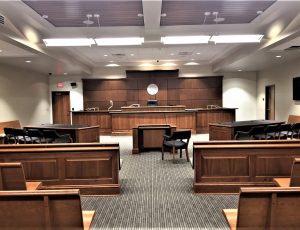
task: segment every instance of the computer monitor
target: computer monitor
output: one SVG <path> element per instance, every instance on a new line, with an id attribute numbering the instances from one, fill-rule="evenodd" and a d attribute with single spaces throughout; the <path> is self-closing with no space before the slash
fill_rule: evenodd
<path id="1" fill-rule="evenodd" d="M 147 102 L 147 106 L 158 106 L 158 101 L 156 100 L 148 100 Z"/>

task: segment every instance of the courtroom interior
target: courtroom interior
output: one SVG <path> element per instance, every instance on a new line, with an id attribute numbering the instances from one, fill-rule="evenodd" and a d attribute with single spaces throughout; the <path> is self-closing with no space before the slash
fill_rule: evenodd
<path id="1" fill-rule="evenodd" d="M 0 229 L 233 229 L 300 229 L 300 29 L 300 0 L 61 0 L 0 0 Z"/>

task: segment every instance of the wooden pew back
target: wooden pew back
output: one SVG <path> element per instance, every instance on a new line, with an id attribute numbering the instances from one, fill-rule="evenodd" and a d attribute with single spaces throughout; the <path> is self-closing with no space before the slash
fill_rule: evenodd
<path id="1" fill-rule="evenodd" d="M 291 176 L 290 186 L 293 187 L 300 187 L 300 158 L 295 158 L 294 161 L 292 169 Z"/>
<path id="2" fill-rule="evenodd" d="M 29 182 L 42 182 L 38 189 L 56 189 L 79 188 L 82 194 L 87 195 L 114 195 L 120 193 L 119 168 L 120 164 L 119 143 L 102 144 L 98 143 L 80 143 L 78 144 L 57 144 L 13 145 L 1 145 L 0 150 L 0 161 L 5 162 L 21 162 L 24 169 L 25 178 Z"/>
<path id="3" fill-rule="evenodd" d="M 23 169 L 21 163 L 0 163 L 0 190 L 26 190 L 26 183 Z"/>
<path id="4" fill-rule="evenodd" d="M 237 229 L 244 229 L 248 228 L 255 229 L 271 229 L 275 228 L 280 229 L 289 229 L 287 228 L 300 229 L 300 188 L 287 188 L 283 189 L 279 188 L 241 188 L 240 195 L 238 210 L 237 223 Z"/>
<path id="5" fill-rule="evenodd" d="M 19 120 L 12 120 L 14 121 L 0 122 L 0 134 L 4 133 L 4 129 L 5 127 L 14 128 L 21 128 L 21 125 Z"/>
<path id="6" fill-rule="evenodd" d="M 294 115 L 289 115 L 287 123 L 291 124 L 295 123 L 299 123 L 300 121 L 300 116 Z"/>
<path id="7" fill-rule="evenodd" d="M 79 190 L 53 190 L 51 191 L 38 191 L 30 192 L 26 191 L 6 192 L 0 192 L 0 229 L 15 229 L 17 228 L 22 229 L 25 227 L 29 229 L 83 229 L 83 221 Z"/>

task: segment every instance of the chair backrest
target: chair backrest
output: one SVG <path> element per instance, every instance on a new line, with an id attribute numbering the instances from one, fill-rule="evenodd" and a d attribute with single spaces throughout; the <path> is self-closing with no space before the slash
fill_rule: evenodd
<path id="1" fill-rule="evenodd" d="M 26 182 L 23 169 L 21 163 L 0 163 L 0 190 L 26 190 Z"/>
<path id="2" fill-rule="evenodd" d="M 281 124 L 278 129 L 279 132 L 286 131 L 291 131 L 292 129 L 292 124 Z"/>
<path id="3" fill-rule="evenodd" d="M 49 138 L 54 139 L 58 137 L 59 136 L 57 132 L 54 130 L 43 130 L 42 133 L 43 131 L 43 135 L 45 138 Z"/>
<path id="4" fill-rule="evenodd" d="M 4 132 L 4 128 L 6 127 L 13 128 L 21 128 L 21 125 L 19 120 L 12 120 L 14 121 L 0 122 L 0 134 Z"/>
<path id="5" fill-rule="evenodd" d="M 251 135 L 264 134 L 265 132 L 265 127 L 263 126 L 253 126 L 249 131 L 249 135 Z"/>
<path id="6" fill-rule="evenodd" d="M 43 133 L 38 129 L 26 129 L 27 135 L 30 137 L 35 137 L 42 138 L 43 137 Z"/>
<path id="7" fill-rule="evenodd" d="M 83 229 L 83 222 L 82 211 L 79 193 L 79 190 L 73 190 L 40 190 L 32 191 L 0 192 L 0 229 L 67 229 Z"/>
<path id="8" fill-rule="evenodd" d="M 292 187 L 300 187 L 300 158 L 295 158 L 294 161 L 291 172 L 291 176 L 290 185 Z"/>
<path id="9" fill-rule="evenodd" d="M 237 229 L 300 229 L 300 188 L 274 188 L 268 187 L 264 188 L 263 187 L 259 188 L 241 188 L 238 208 Z"/>
<path id="10" fill-rule="evenodd" d="M 172 140 L 176 140 L 180 139 L 181 140 L 185 140 L 189 141 L 189 140 L 191 136 L 191 130 L 183 130 L 181 131 L 174 131 L 171 136 L 170 139 Z"/>
<path id="11" fill-rule="evenodd" d="M 273 133 L 277 132 L 280 125 L 278 124 L 274 124 L 276 125 L 267 125 L 265 128 L 265 133 Z"/>
<path id="12" fill-rule="evenodd" d="M 299 123 L 300 121 L 300 116 L 294 115 L 290 115 L 289 114 L 287 123 L 291 124 L 295 123 Z"/>

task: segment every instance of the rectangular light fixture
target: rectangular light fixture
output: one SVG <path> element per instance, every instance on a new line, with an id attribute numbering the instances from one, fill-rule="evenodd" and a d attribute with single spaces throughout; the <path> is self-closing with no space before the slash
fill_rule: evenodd
<path id="1" fill-rule="evenodd" d="M 98 46 L 114 46 L 131 45 L 140 45 L 144 42 L 144 38 L 142 37 L 125 37 L 121 38 L 96 38 L 95 40 Z"/>
<path id="2" fill-rule="evenodd" d="M 201 44 L 208 43 L 210 36 L 167 36 L 165 37 L 161 37 L 161 42 L 164 44 Z"/>
<path id="3" fill-rule="evenodd" d="M 210 40 L 216 43 L 259 43 L 261 40 L 263 36 L 264 35 L 220 35 L 216 36 L 212 36 Z"/>
<path id="4" fill-rule="evenodd" d="M 90 46 L 94 44 L 96 44 L 95 43 L 94 39 L 88 38 L 61 38 L 59 39 L 43 39 L 44 42 L 47 47 L 52 46 Z"/>

